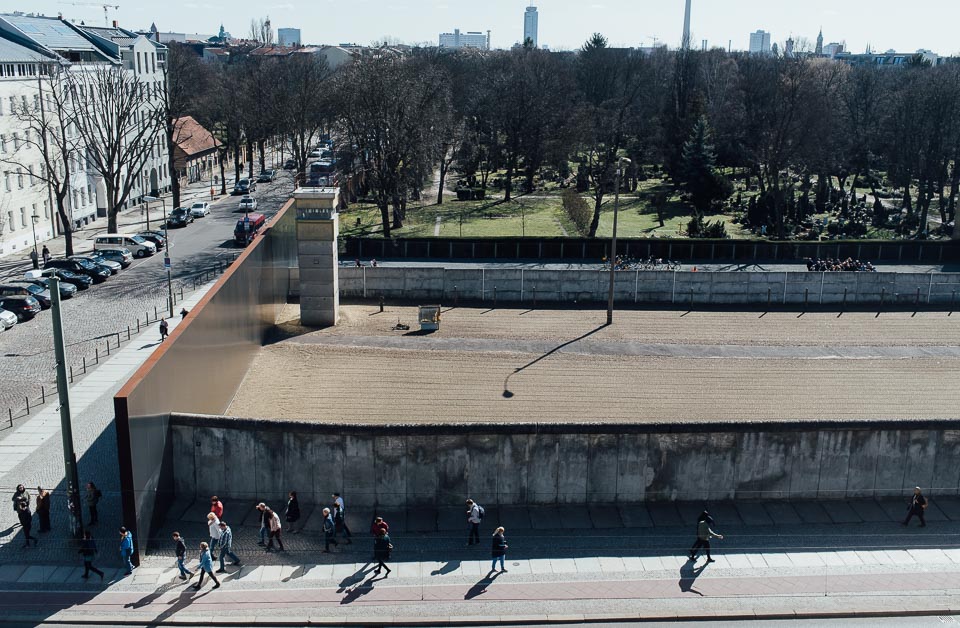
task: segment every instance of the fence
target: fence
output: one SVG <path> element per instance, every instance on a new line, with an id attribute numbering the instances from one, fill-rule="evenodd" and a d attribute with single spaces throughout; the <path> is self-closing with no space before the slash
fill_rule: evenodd
<path id="1" fill-rule="evenodd" d="M 643 259 L 649 257 L 690 261 L 742 261 L 773 260 L 794 261 L 806 258 L 851 258 L 874 262 L 901 263 L 944 263 L 960 261 L 960 244 L 952 241 L 879 241 L 863 240 L 824 242 L 782 242 L 737 240 L 655 239 L 618 238 L 618 255 Z M 341 242 L 341 254 L 349 258 L 410 259 L 574 260 L 598 262 L 609 253 L 610 240 L 606 238 L 400 238 L 393 239 L 344 237 Z"/>

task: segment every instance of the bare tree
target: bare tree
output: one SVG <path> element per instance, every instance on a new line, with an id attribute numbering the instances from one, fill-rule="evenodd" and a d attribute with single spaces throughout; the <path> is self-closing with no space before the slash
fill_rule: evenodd
<path id="1" fill-rule="evenodd" d="M 107 199 L 108 231 L 117 231 L 117 216 L 129 199 L 134 185 L 142 179 L 142 171 L 148 160 L 163 141 L 164 118 L 162 109 L 154 104 L 150 96 L 151 85 L 142 82 L 121 66 L 106 65 L 82 72 L 70 73 L 70 91 L 76 103 L 71 120 L 81 137 L 89 167 L 103 178 Z"/>
<path id="2" fill-rule="evenodd" d="M 294 159 L 300 181 L 305 181 L 308 156 L 324 125 L 330 118 L 330 103 L 329 90 L 332 73 L 325 59 L 309 53 L 296 53 L 285 59 L 278 72 L 280 76 L 277 104 L 277 111 L 280 121 L 280 129 L 291 141 Z"/>
<path id="3" fill-rule="evenodd" d="M 272 45 L 274 42 L 274 34 L 269 16 L 265 18 L 255 19 L 251 19 L 250 32 L 250 39 L 257 42 L 267 45 Z"/>
<path id="4" fill-rule="evenodd" d="M 49 188 L 58 215 L 68 257 L 74 253 L 72 240 L 73 222 L 69 201 L 72 183 L 72 173 L 82 153 L 79 135 L 71 124 L 73 107 L 70 91 L 70 81 L 65 77 L 69 71 L 58 63 L 50 63 L 37 77 L 37 91 L 35 101 L 18 104 L 11 113 L 15 115 L 22 131 L 24 148 L 14 151 L 11 157 L 0 159 L 3 164 L 13 166 L 22 171 L 33 171 L 33 176 L 39 184 Z M 39 156 L 39 172 L 32 169 Z"/>
<path id="5" fill-rule="evenodd" d="M 175 167 L 175 146 L 191 140 L 191 131 L 177 121 L 196 110 L 197 105 L 208 85 L 206 68 L 197 55 L 186 46 L 171 42 L 162 69 L 164 77 L 162 98 L 164 131 L 168 150 L 168 169 L 171 174 L 172 203 L 174 207 L 179 206 L 181 193 L 180 180 Z"/>

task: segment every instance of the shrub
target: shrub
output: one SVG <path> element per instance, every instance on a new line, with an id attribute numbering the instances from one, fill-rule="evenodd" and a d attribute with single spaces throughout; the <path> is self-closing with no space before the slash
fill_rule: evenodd
<path id="1" fill-rule="evenodd" d="M 587 235 L 593 215 L 587 202 L 573 189 L 567 188 L 562 195 L 562 201 L 564 210 L 569 218 L 573 223 L 578 232 L 582 235 Z"/>

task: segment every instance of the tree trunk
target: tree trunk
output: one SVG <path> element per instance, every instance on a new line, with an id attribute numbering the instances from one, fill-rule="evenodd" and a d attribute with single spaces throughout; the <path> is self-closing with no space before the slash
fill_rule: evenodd
<path id="1" fill-rule="evenodd" d="M 599 226 L 599 222 L 603 196 L 602 191 L 594 196 L 595 204 L 593 215 L 588 232 L 588 237 L 595 238 Z"/>
<path id="2" fill-rule="evenodd" d="M 247 151 L 247 156 L 248 178 L 253 178 L 253 167 L 255 156 L 253 148 L 253 140 L 248 138 L 246 145 Z"/>
<path id="3" fill-rule="evenodd" d="M 260 168 L 262 171 L 266 169 L 265 160 L 265 147 L 266 141 L 261 139 L 258 143 Z"/>
<path id="4" fill-rule="evenodd" d="M 74 255 L 73 240 L 73 223 L 67 212 L 65 194 L 57 196 L 56 200 L 57 210 L 60 220 L 65 247 L 65 256 L 69 257 Z"/>
<path id="5" fill-rule="evenodd" d="M 175 165 L 175 154 L 173 136 L 173 130 L 170 126 L 167 135 L 168 155 L 167 162 L 168 170 L 170 174 L 172 199 L 172 203 L 173 207 L 179 207 L 181 204 L 181 189 L 179 177 Z"/>
<path id="6" fill-rule="evenodd" d="M 393 229 L 401 229 L 403 226 L 403 218 L 401 204 L 399 195 L 395 194 L 392 198 L 393 214 Z"/>
<path id="7" fill-rule="evenodd" d="M 511 199 L 512 185 L 512 180 L 514 172 L 514 161 L 512 157 L 509 162 L 506 173 L 505 192 L 504 201 L 508 203 Z"/>
<path id="8" fill-rule="evenodd" d="M 958 192 L 958 186 L 960 186 L 960 170 L 958 160 L 960 160 L 960 156 L 956 156 L 954 160 L 951 173 L 950 186 L 950 191 L 948 205 L 949 219 L 956 221 L 956 204 Z M 955 226 L 953 237 L 954 239 L 958 238 L 958 233 Z"/>
<path id="9" fill-rule="evenodd" d="M 387 202 L 381 199 L 377 202 L 381 215 L 381 221 L 384 238 L 391 238 L 391 228 L 389 206 Z"/>
<path id="10" fill-rule="evenodd" d="M 234 148 L 234 160 L 235 180 L 240 180 L 243 168 L 243 164 L 241 160 L 241 148 L 239 143 L 237 143 Z"/>
<path id="11" fill-rule="evenodd" d="M 439 179 L 439 183 L 436 204 L 440 206 L 443 202 L 443 193 L 448 166 L 447 162 L 442 158 L 440 164 Z"/>
<path id="12" fill-rule="evenodd" d="M 225 164 L 224 163 L 227 152 L 225 151 L 220 154 L 219 163 L 220 170 L 221 188 L 221 194 L 226 196 Z"/>

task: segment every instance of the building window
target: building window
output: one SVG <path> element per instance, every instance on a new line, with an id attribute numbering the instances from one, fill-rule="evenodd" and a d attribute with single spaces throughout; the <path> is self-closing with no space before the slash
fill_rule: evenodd
<path id="1" fill-rule="evenodd" d="M 28 103 L 27 96 L 22 94 L 21 99 L 22 106 L 22 110 L 25 114 L 28 110 Z"/>
<path id="2" fill-rule="evenodd" d="M 21 228 L 25 228 L 27 225 L 27 217 L 26 208 L 21 206 L 20 210 L 21 224 Z"/>
<path id="3" fill-rule="evenodd" d="M 9 98 L 10 110 L 11 114 L 15 114 L 16 112 L 16 97 L 14 96 L 10 96 Z"/>
<path id="4" fill-rule="evenodd" d="M 16 229 L 14 221 L 14 215 L 12 210 L 11 210 L 7 212 L 7 220 L 10 230 L 10 231 L 14 231 Z"/>
<path id="5" fill-rule="evenodd" d="M 29 185 L 32 186 L 34 185 L 34 176 L 33 165 L 28 165 L 28 175 Z"/>
<path id="6" fill-rule="evenodd" d="M 152 72 L 156 73 L 156 55 L 155 53 L 151 53 L 151 60 Z"/>
<path id="7" fill-rule="evenodd" d="M 39 218 L 37 211 L 37 204 L 33 202 L 32 207 L 31 221 L 33 221 L 33 217 L 36 216 Z"/>
<path id="8" fill-rule="evenodd" d="M 8 192 L 12 190 L 11 183 L 11 173 L 8 171 L 4 173 L 5 181 L 5 187 Z"/>
<path id="9" fill-rule="evenodd" d="M 18 150 L 19 148 L 19 137 L 18 133 L 14 132 L 13 135 L 13 143 L 14 151 Z"/>
<path id="10" fill-rule="evenodd" d="M 50 217 L 48 201 L 44 199 L 43 203 L 44 211 L 44 217 L 49 219 Z"/>
<path id="11" fill-rule="evenodd" d="M 94 200 L 94 196 L 92 188 L 92 185 L 88 184 L 87 187 L 87 195 L 90 200 L 91 204 Z"/>
<path id="12" fill-rule="evenodd" d="M 141 67 L 141 53 L 137 51 L 136 55 L 137 69 L 137 73 L 139 74 L 142 72 Z"/>
<path id="13" fill-rule="evenodd" d="M 81 192 L 81 204 L 82 206 L 86 206 L 87 202 L 86 190 L 85 189 L 81 189 L 80 194 Z"/>
<path id="14" fill-rule="evenodd" d="M 24 178 L 22 170 L 18 170 L 17 175 L 18 188 L 23 190 L 24 186 Z"/>
<path id="15" fill-rule="evenodd" d="M 6 137 L 4 134 L 0 134 L 0 153 L 6 153 Z"/>

